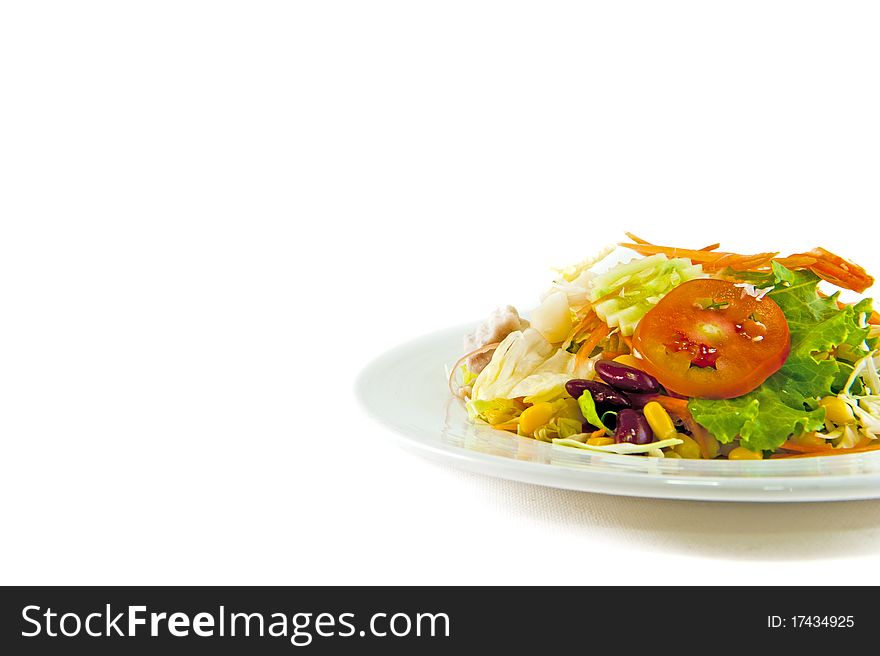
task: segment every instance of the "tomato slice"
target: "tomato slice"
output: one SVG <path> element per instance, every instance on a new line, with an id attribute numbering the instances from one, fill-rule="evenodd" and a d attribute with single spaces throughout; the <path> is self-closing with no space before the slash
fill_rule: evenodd
<path id="1" fill-rule="evenodd" d="M 700 279 L 684 283 L 671 291 L 640 320 L 633 337 L 633 345 L 643 359 L 645 369 L 659 380 L 667 389 L 686 396 L 716 399 L 734 398 L 752 391 L 783 365 L 790 351 L 790 333 L 784 314 L 776 303 L 768 297 L 759 300 L 731 282 L 711 279 Z"/>

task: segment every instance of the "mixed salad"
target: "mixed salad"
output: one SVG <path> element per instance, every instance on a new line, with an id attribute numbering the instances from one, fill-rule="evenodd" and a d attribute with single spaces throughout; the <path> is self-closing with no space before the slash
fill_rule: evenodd
<path id="1" fill-rule="evenodd" d="M 512 306 L 500 308 L 464 339 L 466 353 L 450 371 L 450 390 L 465 402 L 470 419 L 525 437 L 581 449 L 666 458 L 751 460 L 835 455 L 880 449 L 880 380 L 877 349 L 880 321 L 868 298 L 849 304 L 840 301 L 840 289 L 863 293 L 874 280 L 859 266 L 821 248 L 784 257 L 775 252 L 742 255 L 719 251 L 719 243 L 696 250 L 655 245 L 628 233 L 631 241 L 619 244 L 639 256 L 601 271 L 600 263 L 617 249 L 611 246 L 592 259 L 563 270 L 526 321 Z M 829 294 L 822 289 L 829 284 L 839 289 Z"/>

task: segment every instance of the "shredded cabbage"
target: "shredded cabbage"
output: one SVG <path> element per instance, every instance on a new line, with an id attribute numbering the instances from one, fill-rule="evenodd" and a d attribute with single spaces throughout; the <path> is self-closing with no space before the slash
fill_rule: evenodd
<path id="1" fill-rule="evenodd" d="M 478 418 L 491 425 L 495 425 L 508 422 L 516 418 L 522 413 L 526 406 L 522 402 L 500 398 L 491 400 L 472 400 L 467 403 L 467 410 L 471 420 Z"/>
<path id="2" fill-rule="evenodd" d="M 591 274 L 591 269 L 597 264 L 617 249 L 615 245 L 606 245 L 599 253 L 592 257 L 586 259 L 577 264 L 555 270 L 561 275 L 563 281 L 572 282 L 579 278 L 585 274 Z"/>
<path id="3" fill-rule="evenodd" d="M 582 426 L 580 421 L 573 419 L 562 417 L 557 417 L 545 426 L 535 431 L 534 436 L 538 441 L 550 442 L 558 438 L 570 438 L 581 433 Z"/>
<path id="4" fill-rule="evenodd" d="M 683 443 L 683 439 L 671 438 L 649 444 L 641 445 L 626 443 L 621 443 L 604 446 L 594 446 L 569 438 L 553 439 L 553 444 L 563 446 L 575 447 L 580 449 L 614 453 L 623 455 L 647 453 L 664 448 L 678 445 Z"/>
<path id="5" fill-rule="evenodd" d="M 523 331 L 516 331 L 507 336 L 494 352 L 491 361 L 473 383 L 472 399 L 481 400 L 527 397 L 531 400 L 550 400 L 541 396 L 551 392 L 556 393 L 570 378 L 588 375 L 593 363 L 587 363 L 580 368 L 576 366 L 576 356 L 553 346 L 536 329 L 528 328 Z"/>

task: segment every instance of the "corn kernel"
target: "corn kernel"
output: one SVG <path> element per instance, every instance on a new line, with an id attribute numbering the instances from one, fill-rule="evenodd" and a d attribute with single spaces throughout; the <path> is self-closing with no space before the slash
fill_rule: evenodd
<path id="1" fill-rule="evenodd" d="M 521 434 L 529 436 L 533 436 L 536 430 L 544 426 L 550 422 L 554 415 L 554 409 L 553 404 L 546 402 L 540 402 L 524 410 L 520 417 L 519 426 Z"/>
<path id="2" fill-rule="evenodd" d="M 642 370 L 643 365 L 642 360 L 630 354 L 624 354 L 614 358 L 613 361 L 628 366 Z"/>
<path id="3" fill-rule="evenodd" d="M 643 411 L 644 415 L 654 434 L 659 440 L 663 440 L 675 437 L 677 432 L 673 422 L 668 412 L 656 401 L 651 401 L 644 406 Z"/>
<path id="4" fill-rule="evenodd" d="M 682 440 L 682 444 L 677 445 L 672 449 L 678 456 L 684 459 L 701 459 L 701 453 L 699 445 L 694 439 L 686 435 L 683 434 L 676 437 Z"/>
<path id="5" fill-rule="evenodd" d="M 837 397 L 833 396 L 829 396 L 820 400 L 819 405 L 825 408 L 826 412 L 826 418 L 832 422 L 839 425 L 854 423 L 854 417 L 852 409 L 844 401 Z"/>
<path id="6" fill-rule="evenodd" d="M 614 439 L 609 437 L 592 437 L 587 440 L 586 444 L 593 446 L 607 446 L 615 443 Z"/>
<path id="7" fill-rule="evenodd" d="M 752 451 L 743 447 L 735 447 L 728 455 L 728 460 L 762 460 L 763 456 L 762 452 L 758 452 Z"/>

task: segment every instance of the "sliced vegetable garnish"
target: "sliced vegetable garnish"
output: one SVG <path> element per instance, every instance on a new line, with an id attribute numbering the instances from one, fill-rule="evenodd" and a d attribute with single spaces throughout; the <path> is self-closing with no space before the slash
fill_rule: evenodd
<path id="1" fill-rule="evenodd" d="M 674 289 L 642 319 L 633 338 L 634 346 L 644 360 L 645 369 L 659 380 L 666 388 L 686 396 L 719 399 L 741 396 L 756 388 L 781 367 L 789 353 L 789 329 L 783 312 L 773 300 L 750 295 L 747 291 L 728 281 L 707 279 L 687 282 Z"/>

